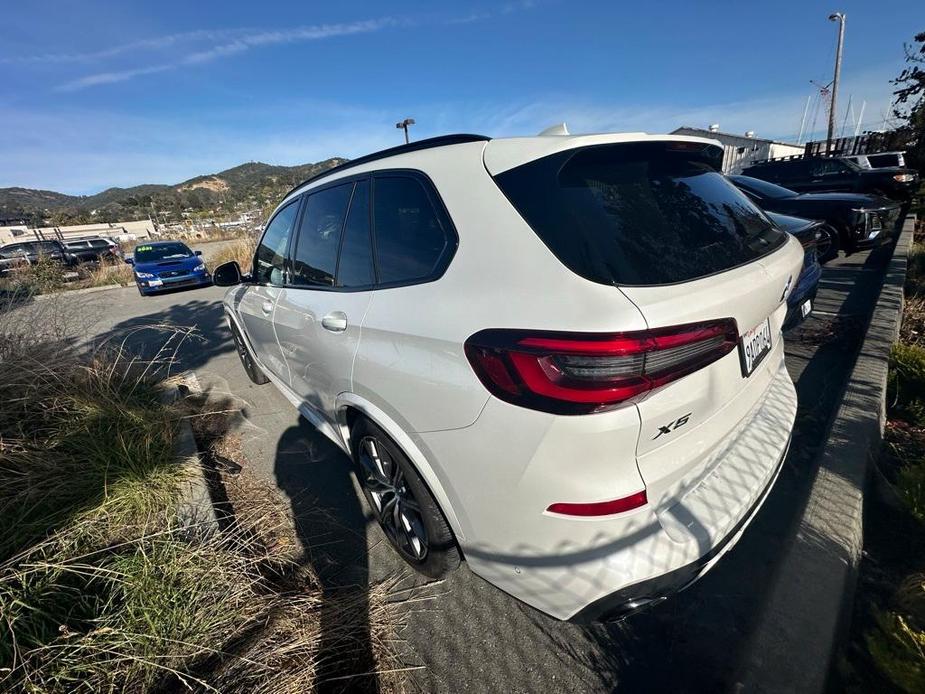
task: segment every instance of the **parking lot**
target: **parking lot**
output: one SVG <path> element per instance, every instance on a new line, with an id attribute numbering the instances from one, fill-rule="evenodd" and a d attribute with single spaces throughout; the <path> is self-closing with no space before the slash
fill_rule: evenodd
<path id="1" fill-rule="evenodd" d="M 247 424 L 241 431 L 251 471 L 275 484 L 289 499 L 308 560 L 328 589 L 390 581 L 397 599 L 406 600 L 406 626 L 401 633 L 407 664 L 422 690 L 599 691 L 616 687 L 710 691 L 733 687 L 782 552 L 782 545 L 805 500 L 814 463 L 878 291 L 892 246 L 838 258 L 825 267 L 813 315 L 802 325 L 787 334 L 788 367 L 798 390 L 800 406 L 789 456 L 773 493 L 742 540 L 706 578 L 684 593 L 618 625 L 584 627 L 558 622 L 520 603 L 473 575 L 464 565 L 444 582 L 421 586 L 389 548 L 377 525 L 371 520 L 343 453 L 312 428 L 272 386 L 253 386 L 241 368 L 221 312 L 222 289 L 214 287 L 143 298 L 132 287 L 73 298 L 74 309 L 94 318 L 87 339 L 125 339 L 131 350 L 148 352 L 162 343 L 160 326 L 192 326 L 199 334 L 178 345 L 176 370 L 194 370 L 202 386 L 216 397 L 229 397 L 243 408 Z"/>

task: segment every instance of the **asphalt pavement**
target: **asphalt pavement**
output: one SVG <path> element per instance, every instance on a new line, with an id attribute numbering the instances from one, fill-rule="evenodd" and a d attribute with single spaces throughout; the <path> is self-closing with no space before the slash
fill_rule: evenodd
<path id="1" fill-rule="evenodd" d="M 141 298 L 134 288 L 113 290 L 74 299 L 72 310 L 84 316 L 82 339 L 118 341 L 149 355 L 169 338 L 161 357 L 175 356 L 174 370 L 193 369 L 206 391 L 242 406 L 246 422 L 241 430 L 251 471 L 275 484 L 291 502 L 306 559 L 331 589 L 389 581 L 396 599 L 405 601 L 401 649 L 407 665 L 421 667 L 410 674 L 422 691 L 600 691 L 623 690 L 726 691 L 736 688 L 735 678 L 783 551 L 782 545 L 808 491 L 817 456 L 874 303 L 891 249 L 885 247 L 837 259 L 825 267 L 814 311 L 807 322 L 786 334 L 788 368 L 796 384 L 800 403 L 791 450 L 775 489 L 738 545 L 698 584 L 653 609 L 619 624 L 584 627 L 558 622 L 524 605 L 472 574 L 464 564 L 445 581 L 427 584 L 410 573 L 385 544 L 384 536 L 372 520 L 345 456 L 307 423 L 271 385 L 253 386 L 241 368 L 222 315 L 220 287 L 197 289 Z M 196 329 L 194 336 L 173 334 L 170 326 Z"/>

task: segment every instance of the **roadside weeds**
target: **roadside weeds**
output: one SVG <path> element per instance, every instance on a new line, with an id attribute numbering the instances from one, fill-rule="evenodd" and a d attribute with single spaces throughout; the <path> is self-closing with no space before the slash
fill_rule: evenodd
<path id="1" fill-rule="evenodd" d="M 236 515 L 220 532 L 180 522 L 177 511 L 182 483 L 194 473 L 197 461 L 177 461 L 172 446 L 182 419 L 209 421 L 188 404 L 163 404 L 159 391 L 173 355 L 167 349 L 154 363 L 136 360 L 120 345 L 105 345 L 89 353 L 76 349 L 68 339 L 67 314 L 50 301 L 24 318 L 7 305 L 0 310 L 0 397 L 6 403 L 0 415 L 0 589 L 0 689 L 7 691 L 249 691 L 300 692 L 319 688 L 318 673 L 334 673 L 327 690 L 367 688 L 402 690 L 401 674 L 391 658 L 392 617 L 387 585 L 371 589 L 359 604 L 348 592 L 338 601 L 321 594 L 315 575 L 295 560 L 284 508 L 274 492 L 240 476 L 226 486 Z M 377 650 L 376 662 L 368 672 L 357 671 L 351 658 L 353 610 L 364 609 Z M 233 437 L 214 440 L 206 455 L 228 459 L 235 454 Z"/>

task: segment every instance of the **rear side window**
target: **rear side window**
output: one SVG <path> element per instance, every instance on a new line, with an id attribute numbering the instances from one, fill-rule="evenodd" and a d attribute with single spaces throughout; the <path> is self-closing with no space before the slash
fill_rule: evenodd
<path id="1" fill-rule="evenodd" d="M 89 241 L 91 247 L 96 248 L 109 248 L 109 244 L 105 240 L 100 239 L 96 240 Z"/>
<path id="2" fill-rule="evenodd" d="M 623 285 L 660 285 L 692 280 L 746 264 L 783 245 L 787 236 L 775 228 L 761 211 L 717 171 L 719 164 L 715 147 L 693 152 L 688 144 L 656 142 L 608 145 L 554 154 L 495 176 L 497 184 L 535 232 L 564 265 L 576 273 L 597 283 Z"/>
<path id="3" fill-rule="evenodd" d="M 903 164 L 900 160 L 901 156 L 896 154 L 882 154 L 878 155 L 868 155 L 868 160 L 873 167 L 889 167 L 902 166 Z"/>
<path id="4" fill-rule="evenodd" d="M 353 187 L 352 182 L 325 189 L 307 196 L 297 239 L 291 270 L 290 284 L 298 286 L 333 286 L 339 245 L 345 218 Z"/>
<path id="5" fill-rule="evenodd" d="M 345 226 L 337 273 L 337 286 L 346 288 L 371 286 L 376 282 L 372 254 L 370 231 L 369 184 L 368 180 L 358 181 L 355 187 Z"/>
<path id="6" fill-rule="evenodd" d="M 279 211 L 269 224 L 257 249 L 254 260 L 253 275 L 254 281 L 259 284 L 265 284 L 282 285 L 284 276 L 284 267 L 290 233 L 299 207 L 299 201 L 296 200 Z"/>
<path id="7" fill-rule="evenodd" d="M 445 218 L 435 208 L 421 181 L 412 176 L 390 176 L 374 177 L 374 229 L 380 284 L 413 282 L 426 279 L 438 272 L 451 248 L 451 238 Z"/>

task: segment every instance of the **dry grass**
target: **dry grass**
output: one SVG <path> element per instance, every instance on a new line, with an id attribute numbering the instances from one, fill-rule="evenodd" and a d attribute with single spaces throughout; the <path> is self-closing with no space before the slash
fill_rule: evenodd
<path id="1" fill-rule="evenodd" d="M 246 273 L 250 271 L 251 264 L 256 250 L 257 239 L 253 236 L 245 236 L 234 241 L 224 248 L 217 252 L 211 260 L 212 265 L 216 267 L 223 263 L 234 261 L 238 262 L 242 272 Z"/>
<path id="2" fill-rule="evenodd" d="M 89 269 L 86 279 L 81 284 L 81 286 L 92 287 L 105 286 L 115 284 L 126 286 L 130 285 L 134 283 L 134 279 L 132 267 L 123 261 L 117 259 L 110 261 L 103 261 Z"/>
<path id="3" fill-rule="evenodd" d="M 326 687 L 342 684 L 346 692 L 394 675 L 389 645 L 392 608 L 382 588 L 333 596 L 323 593 L 314 575 L 298 564 L 291 537 L 292 523 L 278 494 L 268 485 L 240 477 L 234 492 L 238 514 L 222 533 L 181 522 L 177 512 L 182 483 L 194 469 L 173 457 L 172 442 L 181 420 L 197 413 L 164 404 L 155 377 L 160 365 L 134 360 L 117 344 L 88 355 L 68 346 L 68 312 L 51 300 L 32 311 L 0 310 L 0 513 L 0 690 L 7 692 L 146 692 L 150 691 L 299 692 L 317 690 L 319 673 L 342 673 Z M 377 660 L 367 671 L 357 671 L 356 624 L 367 624 Z M 215 453 L 235 454 L 233 436 L 216 443 Z M 222 418 L 215 413 L 198 419 L 219 428 Z M 401 689 L 401 679 L 385 680 L 387 689 Z"/>

